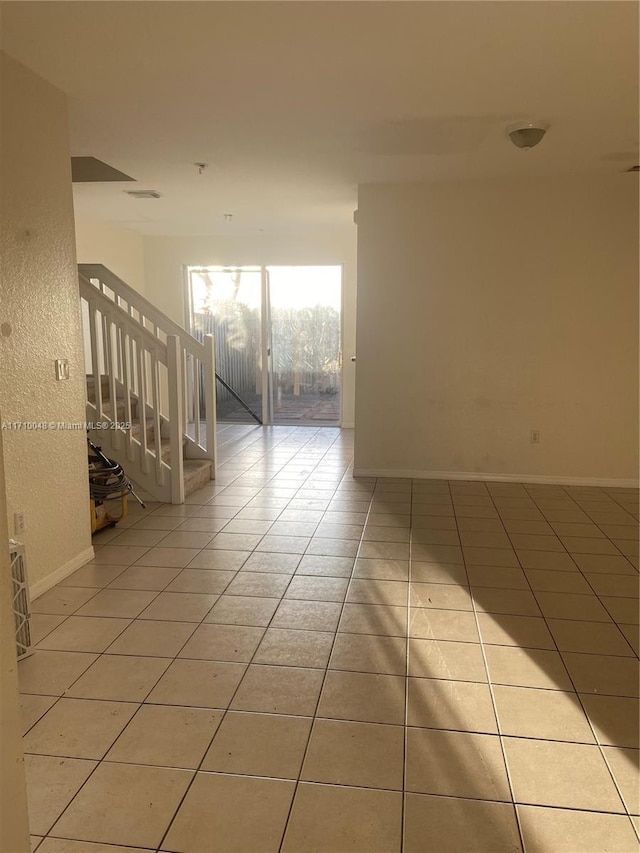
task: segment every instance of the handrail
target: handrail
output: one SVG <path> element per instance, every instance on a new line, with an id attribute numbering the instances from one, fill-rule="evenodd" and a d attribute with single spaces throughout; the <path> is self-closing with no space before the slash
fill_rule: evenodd
<path id="1" fill-rule="evenodd" d="M 129 463 L 133 463 L 132 476 L 158 499 L 184 503 L 183 458 L 210 461 L 210 476 L 215 477 L 216 442 L 215 381 L 215 358 L 213 337 L 209 334 L 201 343 L 102 264 L 80 264 L 78 268 L 81 300 L 87 305 L 89 324 L 85 327 L 87 355 L 90 359 L 95 401 L 87 403 L 88 420 L 113 421 L 113 428 L 104 437 L 115 451 L 124 447 Z M 134 405 L 137 412 L 134 421 L 139 432 L 137 437 L 119 427 L 118 408 L 124 411 L 126 421 L 130 422 Z M 168 461 L 164 459 L 167 443 L 170 454 Z M 108 403 L 103 393 L 103 381 L 108 395 Z M 203 394 L 199 385 L 204 379 Z"/>
<path id="2" fill-rule="evenodd" d="M 184 347 L 199 359 L 204 361 L 205 355 L 204 346 L 188 332 L 151 303 L 134 289 L 102 264 L 79 264 L 78 268 L 81 275 L 90 283 L 89 279 L 96 279 L 113 291 L 117 299 L 123 293 L 128 304 L 134 308 L 143 317 L 151 321 L 156 328 L 160 328 L 165 335 L 174 335 L 180 338 Z M 131 316 L 114 300 L 110 300 L 122 310 L 129 317 Z M 131 318 L 133 322 L 149 331 L 144 325 Z M 107 298 L 103 291 L 98 291 Z M 157 335 L 153 336 L 158 339 Z"/>

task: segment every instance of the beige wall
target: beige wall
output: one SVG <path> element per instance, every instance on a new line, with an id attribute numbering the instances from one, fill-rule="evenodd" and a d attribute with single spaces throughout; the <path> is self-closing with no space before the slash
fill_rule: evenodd
<path id="1" fill-rule="evenodd" d="M 143 239 L 141 235 L 116 226 L 82 217 L 76 215 L 75 222 L 76 246 L 78 263 L 99 263 L 104 265 L 137 291 L 143 294 L 145 282 L 143 254 Z"/>
<path id="2" fill-rule="evenodd" d="M 571 179 L 419 185 L 368 185 L 360 188 L 358 239 L 358 353 L 356 419 L 356 471 L 395 474 L 529 477 L 569 482 L 574 479 L 638 481 L 638 244 L 637 177 L 628 173 Z M 540 444 L 530 443 L 531 429 L 540 430 Z"/>
<path id="3" fill-rule="evenodd" d="M 66 104 L 63 94 L 18 63 L 2 55 L 2 135 L 0 156 L 1 204 L 0 364 L 0 409 L 4 422 L 83 422 L 85 418 L 85 385 L 75 251 Z M 89 516 L 86 440 L 84 431 L 4 430 L 4 474 L 5 478 L 9 532 L 13 532 L 13 513 L 22 509 L 26 515 L 26 532 L 19 537 L 25 542 L 31 592 L 39 593 L 92 556 Z M 69 359 L 71 380 L 56 382 L 54 364 L 56 358 Z"/>
<path id="4" fill-rule="evenodd" d="M 144 258 L 146 282 L 145 296 L 172 318 L 184 326 L 185 314 L 184 268 L 189 265 L 343 265 L 343 426 L 352 428 L 354 420 L 355 392 L 355 366 L 349 359 L 355 354 L 356 264 L 356 227 L 351 225 L 344 229 L 322 230 L 300 234 L 263 234 L 222 237 L 144 237 Z"/>

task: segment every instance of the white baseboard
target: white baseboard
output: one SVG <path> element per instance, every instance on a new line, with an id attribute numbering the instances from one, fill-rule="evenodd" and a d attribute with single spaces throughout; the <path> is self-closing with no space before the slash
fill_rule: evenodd
<path id="1" fill-rule="evenodd" d="M 30 599 L 33 600 L 39 597 L 61 581 L 93 559 L 95 555 L 94 548 L 90 547 L 73 558 L 48 575 L 32 585 L 29 589 Z"/>
<path id="2" fill-rule="evenodd" d="M 536 475 L 511 475 L 471 472 L 432 471 L 399 469 L 382 469 L 354 468 L 353 477 L 366 477 L 453 480 L 486 481 L 490 482 L 521 483 L 576 486 L 589 486 L 615 488 L 638 488 L 640 484 L 640 479 L 620 479 L 600 478 Z"/>
<path id="3" fill-rule="evenodd" d="M 340 426 L 343 429 L 353 429 L 356 427 L 355 426 L 354 422 L 342 422 Z"/>

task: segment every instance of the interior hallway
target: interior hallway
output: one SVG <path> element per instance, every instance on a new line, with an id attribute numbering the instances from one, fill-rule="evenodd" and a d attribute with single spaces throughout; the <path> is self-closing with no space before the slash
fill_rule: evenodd
<path id="1" fill-rule="evenodd" d="M 412 853 L 636 851 L 639 820 L 637 776 L 638 494 L 631 490 L 429 480 L 351 479 L 352 433 L 331 428 L 221 426 L 219 478 L 180 505 L 130 506 L 130 515 L 120 527 L 95 536 L 96 559 L 33 603 L 37 653 L 20 664 L 33 849 L 41 853 L 102 853 L 143 850 L 189 853 Z"/>

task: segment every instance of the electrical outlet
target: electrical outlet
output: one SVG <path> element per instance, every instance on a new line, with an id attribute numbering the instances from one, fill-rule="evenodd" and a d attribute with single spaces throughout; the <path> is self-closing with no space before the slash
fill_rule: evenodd
<path id="1" fill-rule="evenodd" d="M 14 512 L 14 531 L 15 535 L 19 535 L 25 532 L 25 515 L 24 511 Z"/>
<path id="2" fill-rule="evenodd" d="M 531 443 L 540 443 L 540 433 L 537 429 L 532 429 L 530 435 L 530 439 Z"/>

